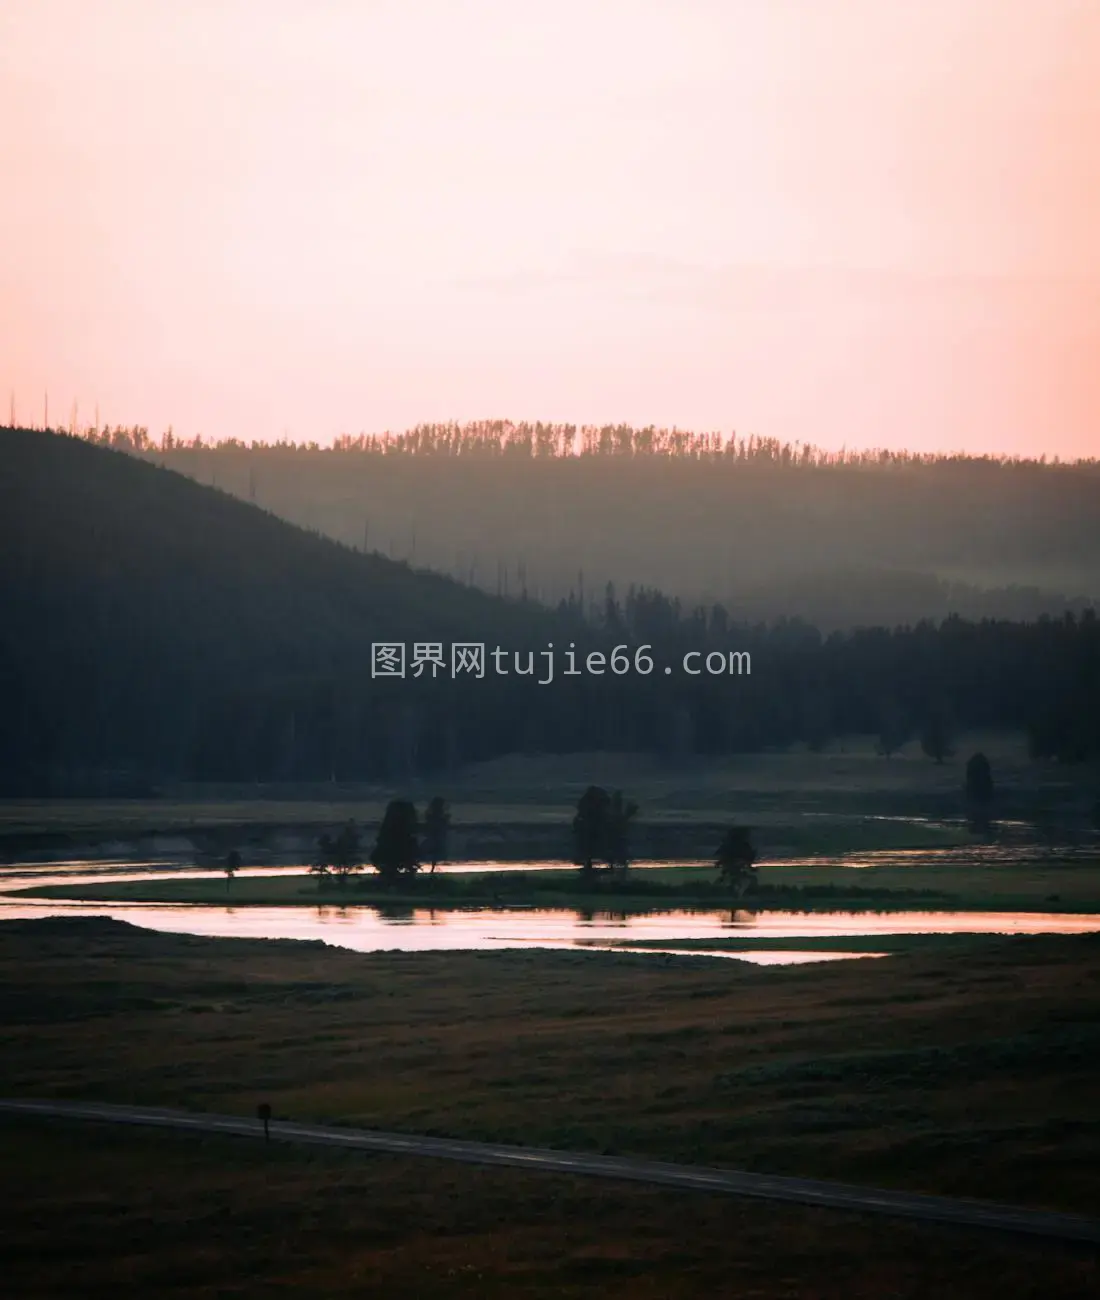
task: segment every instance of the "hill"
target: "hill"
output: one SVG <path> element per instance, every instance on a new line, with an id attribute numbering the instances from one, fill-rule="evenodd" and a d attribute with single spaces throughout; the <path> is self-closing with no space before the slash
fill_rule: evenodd
<path id="1" fill-rule="evenodd" d="M 138 444 L 141 454 L 354 546 L 414 560 L 490 591 L 528 591 L 549 604 L 575 593 L 600 599 L 609 580 L 622 592 L 632 583 L 655 587 L 687 603 L 720 601 L 744 622 L 799 617 L 825 629 L 896 624 L 949 616 L 1025 619 L 1083 608 L 1100 595 L 1100 462 L 1065 464 L 887 453 L 834 456 L 761 438 L 720 442 L 713 437 L 626 428 L 580 431 L 564 426 L 488 422 L 470 426 L 427 426 L 391 438 L 342 440 L 335 447 L 182 443 Z"/>
<path id="2" fill-rule="evenodd" d="M 507 602 L 382 557 L 361 555 L 176 473 L 62 434 L 0 428 L 0 605 L 0 673 L 5 725 L 0 746 L 0 785 L 51 789 L 87 786 L 92 771 L 203 773 L 344 769 L 361 750 L 363 731 L 379 732 L 378 699 L 371 691 L 371 641 L 478 641 L 544 642 L 555 618 L 536 607 Z M 391 690 L 385 707 L 396 718 L 404 701 L 424 696 L 432 684 L 405 680 Z"/>

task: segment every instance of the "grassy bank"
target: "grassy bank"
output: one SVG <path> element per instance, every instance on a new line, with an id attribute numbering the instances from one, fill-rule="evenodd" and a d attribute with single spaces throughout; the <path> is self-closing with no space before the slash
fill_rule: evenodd
<path id="1" fill-rule="evenodd" d="M 702 867 L 646 867 L 612 875 L 599 874 L 591 885 L 583 885 L 577 871 L 438 874 L 424 873 L 388 888 L 370 871 L 352 877 L 345 889 L 330 881 L 322 890 L 314 878 L 300 875 L 245 876 L 228 883 L 216 877 L 33 887 L 19 892 L 23 896 L 100 901 L 186 902 L 216 905 L 313 905 L 321 903 L 409 906 L 472 906 L 535 905 L 625 911 L 672 907 L 743 907 L 806 910 L 941 910 L 1100 911 L 1100 863 L 1037 860 L 996 866 L 938 865 L 859 867 L 772 864 L 760 868 L 758 893 L 738 902 L 717 879 L 713 869 Z"/>
<path id="2" fill-rule="evenodd" d="M 346 886 L 321 888 L 307 877 L 248 877 L 230 884 L 208 879 L 121 882 L 99 885 L 41 886 L 13 892 L 19 896 L 104 902 L 187 903 L 220 906 L 374 906 L 386 908 L 441 907 L 550 907 L 584 911 L 650 911 L 665 908 L 792 908 L 800 910 L 870 909 L 926 909 L 947 904 L 948 896 L 931 890 L 865 890 L 856 885 L 766 889 L 738 902 L 727 889 L 708 881 L 662 882 L 643 879 L 604 880 L 587 887 L 572 873 L 514 873 L 461 878 L 453 876 L 411 878 L 389 887 L 372 875 L 353 880 Z"/>

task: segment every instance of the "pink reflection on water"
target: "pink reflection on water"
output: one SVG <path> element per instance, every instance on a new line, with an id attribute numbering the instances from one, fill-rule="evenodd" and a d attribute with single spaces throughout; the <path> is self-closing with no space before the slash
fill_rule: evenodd
<path id="1" fill-rule="evenodd" d="M 55 863 L 13 863 L 0 867 L 0 891 L 42 886 L 184 879 L 224 880 L 224 872 L 220 867 L 181 865 L 168 860 L 122 861 L 75 860 Z M 474 861 L 438 865 L 436 874 L 449 875 L 543 871 L 577 871 L 576 865 L 563 861 L 531 860 L 514 862 Z M 244 866 L 235 873 L 237 878 L 260 877 L 293 877 L 309 875 L 311 869 L 307 864 L 277 865 Z M 669 866 L 669 863 L 639 860 L 631 865 L 638 870 Z M 708 863 L 684 862 L 675 865 L 712 865 Z M 373 874 L 368 865 L 363 875 Z"/>
<path id="2" fill-rule="evenodd" d="M 758 951 L 742 950 L 662 947 L 641 949 L 625 949 L 620 945 L 584 944 L 585 949 L 607 952 L 631 952 L 654 956 L 717 957 L 747 962 L 758 965 L 796 965 L 827 961 L 847 960 L 861 958 L 881 958 L 890 954 L 875 952 L 819 951 L 795 951 L 762 949 Z"/>
<path id="3" fill-rule="evenodd" d="M 159 905 L 120 903 L 105 906 L 57 901 L 27 903 L 0 897 L 0 919 L 37 919 L 55 915 L 107 916 L 159 931 L 218 937 L 317 940 L 358 951 L 437 951 L 596 947 L 614 949 L 628 939 L 666 940 L 668 948 L 629 951 L 713 955 L 778 964 L 844 959 L 858 954 L 827 952 L 767 952 L 676 950 L 677 941 L 737 936 L 761 941 L 806 938 L 912 934 L 1081 934 L 1100 930 L 1100 916 L 1046 913 L 955 912 L 891 913 L 847 912 L 824 913 L 716 911 L 672 911 L 644 914 L 582 913 L 560 909 L 510 908 L 433 909 L 324 904 L 312 906 Z"/>

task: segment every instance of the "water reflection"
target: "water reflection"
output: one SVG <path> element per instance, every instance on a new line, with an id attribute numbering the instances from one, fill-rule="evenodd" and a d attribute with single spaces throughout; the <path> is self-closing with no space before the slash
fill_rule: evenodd
<path id="1" fill-rule="evenodd" d="M 759 965 L 796 965 L 827 961 L 886 957 L 888 953 L 853 951 L 796 951 L 777 949 L 762 949 L 758 951 L 664 947 L 651 947 L 644 949 L 625 949 L 620 945 L 591 943 L 584 943 L 584 947 L 591 951 L 613 952 L 621 954 L 625 951 L 643 954 L 652 957 L 701 957 L 720 957 L 743 961 Z"/>
<path id="2" fill-rule="evenodd" d="M 867 912 L 709 911 L 684 910 L 642 913 L 492 908 L 443 909 L 408 906 L 321 905 L 299 906 L 163 905 L 128 903 L 102 905 L 47 901 L 24 902 L 10 896 L 0 898 L 0 918 L 39 918 L 58 915 L 109 916 L 155 930 L 221 937 L 319 940 L 360 951 L 494 950 L 512 948 L 620 948 L 627 939 L 655 941 L 661 946 L 643 950 L 652 955 L 716 955 L 733 959 L 780 963 L 843 959 L 862 954 L 809 951 L 733 952 L 705 948 L 679 949 L 677 943 L 733 935 L 758 941 L 765 950 L 768 941 L 917 934 L 1073 934 L 1100 931 L 1100 916 L 1053 913 L 941 912 L 871 913 Z"/>

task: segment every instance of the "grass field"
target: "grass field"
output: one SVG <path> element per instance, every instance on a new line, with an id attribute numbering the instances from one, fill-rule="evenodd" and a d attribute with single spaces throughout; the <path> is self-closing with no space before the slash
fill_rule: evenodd
<path id="1" fill-rule="evenodd" d="M 179 802 L 175 800 L 0 801 L 0 834 L 13 842 L 22 837 L 129 840 L 141 837 L 185 837 L 197 833 L 248 835 L 287 827 L 318 831 L 353 819 L 364 825 L 380 823 L 387 799 L 376 794 L 364 798 L 324 801 L 272 800 Z M 865 848 L 930 847 L 967 842 L 964 829 L 909 821 L 891 822 L 880 816 L 825 814 L 795 808 L 777 797 L 749 799 L 728 797 L 725 805 L 687 808 L 648 804 L 642 820 L 655 825 L 723 825 L 736 817 L 752 816 L 757 823 L 784 831 L 783 839 L 797 851 L 835 852 Z M 560 827 L 566 833 L 574 812 L 579 791 L 553 802 L 546 798 L 506 802 L 459 798 L 453 804 L 457 826 L 514 828 Z M 882 807 L 883 796 L 867 796 L 863 802 Z"/>
<path id="2" fill-rule="evenodd" d="M 1100 938 L 1034 938 L 923 946 L 877 963 L 763 970 L 719 962 L 556 952 L 355 954 L 318 945 L 160 935 L 103 919 L 0 923 L 0 1071 L 6 1095 L 83 1098 L 250 1114 L 266 1099 L 280 1116 L 816 1176 L 1098 1214 L 1100 1139 L 1094 1084 L 1100 1060 Z M 250 1147 L 239 1142 L 4 1121 L 0 1125 L 3 1256 L 20 1297 L 67 1294 L 296 1295 L 837 1296 L 1069 1297 L 1090 1293 L 1098 1279 L 1096 1254 L 723 1198 L 413 1161 Z"/>
<path id="3" fill-rule="evenodd" d="M 1100 937 L 1012 939 L 959 950 L 914 951 L 877 963 L 761 971 L 731 963 L 556 952 L 354 954 L 313 944 L 207 939 L 152 933 L 100 919 L 0 924 L 1 1075 L 10 1094 L 75 1097 L 251 1113 L 262 1094 L 280 1115 L 798 1173 L 1081 1210 L 1100 1210 L 1095 1164 L 1100 1140 L 1093 1090 L 1100 1053 Z"/>
<path id="4" fill-rule="evenodd" d="M 732 818 L 796 831 L 796 851 L 810 851 L 814 839 L 868 817 L 933 818 L 961 815 L 964 758 L 979 747 L 992 759 L 1001 815 L 1039 816 L 1057 809 L 1085 817 L 1100 787 L 1100 774 L 1093 766 L 1070 769 L 1030 761 L 1022 736 L 980 733 L 958 739 L 956 757 L 937 767 L 912 742 L 889 760 L 876 755 L 871 737 L 854 737 L 819 755 L 804 750 L 699 760 L 675 769 L 642 754 L 593 754 L 513 757 L 464 768 L 450 775 L 397 788 L 332 783 L 282 786 L 166 786 L 155 799 L 43 799 L 0 802 L 0 842 L 35 836 L 71 840 L 182 835 L 199 831 L 240 833 L 275 827 L 323 828 L 354 818 L 369 825 L 380 820 L 387 799 L 401 795 L 421 802 L 443 793 L 454 805 L 456 821 L 468 824 L 566 826 L 581 791 L 590 783 L 623 788 L 640 804 L 642 818 L 653 823 L 728 823 Z M 879 825 L 877 834 L 916 846 L 943 841 L 943 829 Z M 871 846 L 824 841 L 823 852 Z"/>

